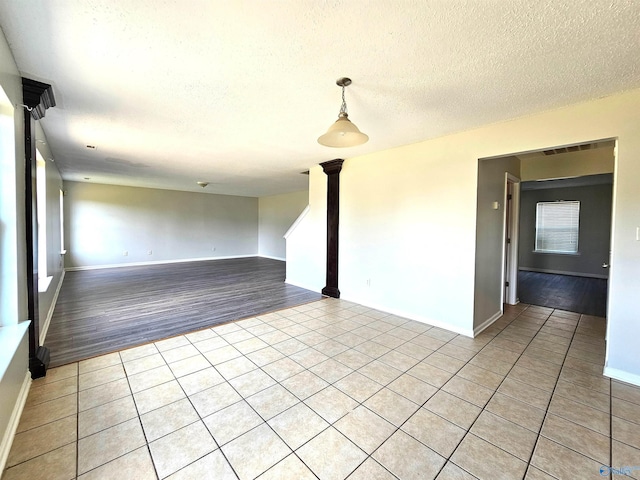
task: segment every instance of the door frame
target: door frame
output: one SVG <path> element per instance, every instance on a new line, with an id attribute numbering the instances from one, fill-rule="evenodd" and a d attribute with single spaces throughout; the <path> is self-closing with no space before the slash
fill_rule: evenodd
<path id="1" fill-rule="evenodd" d="M 520 200 L 520 185 L 521 179 L 512 174 L 505 172 L 505 183 L 503 205 L 505 206 L 503 216 L 503 244 L 502 267 L 502 294 L 501 303 L 513 305 L 520 303 L 517 294 L 518 264 L 519 228 Z M 511 190 L 511 197 L 509 200 L 509 190 Z"/>

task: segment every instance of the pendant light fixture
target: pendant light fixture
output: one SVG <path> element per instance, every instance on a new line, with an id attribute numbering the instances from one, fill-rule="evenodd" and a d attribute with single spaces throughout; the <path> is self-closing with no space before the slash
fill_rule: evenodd
<path id="1" fill-rule="evenodd" d="M 355 146 L 363 144 L 367 142 L 369 138 L 366 134 L 362 133 L 348 118 L 347 107 L 345 99 L 345 88 L 352 83 L 351 79 L 343 77 L 337 80 L 336 84 L 342 88 L 342 102 L 339 114 L 338 119 L 334 124 L 330 126 L 326 133 L 318 138 L 318 143 L 325 146 L 338 148 Z"/>

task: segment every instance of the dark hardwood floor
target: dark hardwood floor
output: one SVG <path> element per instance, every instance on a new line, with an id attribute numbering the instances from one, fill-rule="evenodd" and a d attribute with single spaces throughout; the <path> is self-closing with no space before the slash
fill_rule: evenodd
<path id="1" fill-rule="evenodd" d="M 607 289 L 607 280 L 603 279 L 581 277 L 544 273 L 520 271 L 518 275 L 518 294 L 520 302 L 535 305 L 555 308 L 584 314 L 605 317 L 606 313 Z"/>
<path id="2" fill-rule="evenodd" d="M 230 321 L 253 316 L 321 299 L 321 294 L 285 284 L 285 262 L 257 257 L 248 258 L 67 272 L 58 298 L 45 343 L 50 350 L 52 367 Z"/>

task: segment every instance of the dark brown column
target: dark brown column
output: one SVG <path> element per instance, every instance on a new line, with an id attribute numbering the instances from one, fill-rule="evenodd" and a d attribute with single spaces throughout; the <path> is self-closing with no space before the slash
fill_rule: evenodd
<path id="1" fill-rule="evenodd" d="M 320 164 L 324 172 L 327 176 L 327 246 L 326 272 L 326 285 L 322 290 L 322 294 L 336 298 L 340 298 L 340 292 L 338 288 L 338 256 L 339 234 L 339 206 L 340 190 L 339 177 L 344 160 L 340 159 L 336 159 Z"/>
<path id="2" fill-rule="evenodd" d="M 55 101 L 51 85 L 23 78 L 23 99 L 25 107 L 24 124 L 25 146 L 25 215 L 26 247 L 27 251 L 26 260 L 27 278 L 28 314 L 31 321 L 29 329 L 29 367 L 33 378 L 38 378 L 46 375 L 46 371 L 49 361 L 49 353 L 47 349 L 39 345 L 40 327 L 39 323 L 38 286 L 38 237 L 37 214 L 36 163 L 36 136 L 35 121 L 44 117 L 47 108 L 55 106 Z"/>

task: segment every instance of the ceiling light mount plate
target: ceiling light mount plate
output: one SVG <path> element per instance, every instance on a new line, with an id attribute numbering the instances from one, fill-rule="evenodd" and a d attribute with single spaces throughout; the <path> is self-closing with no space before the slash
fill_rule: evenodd
<path id="1" fill-rule="evenodd" d="M 352 81 L 351 79 L 346 77 L 341 77 L 343 78 L 339 78 L 336 82 L 337 85 L 344 88 L 350 85 L 351 85 Z"/>

